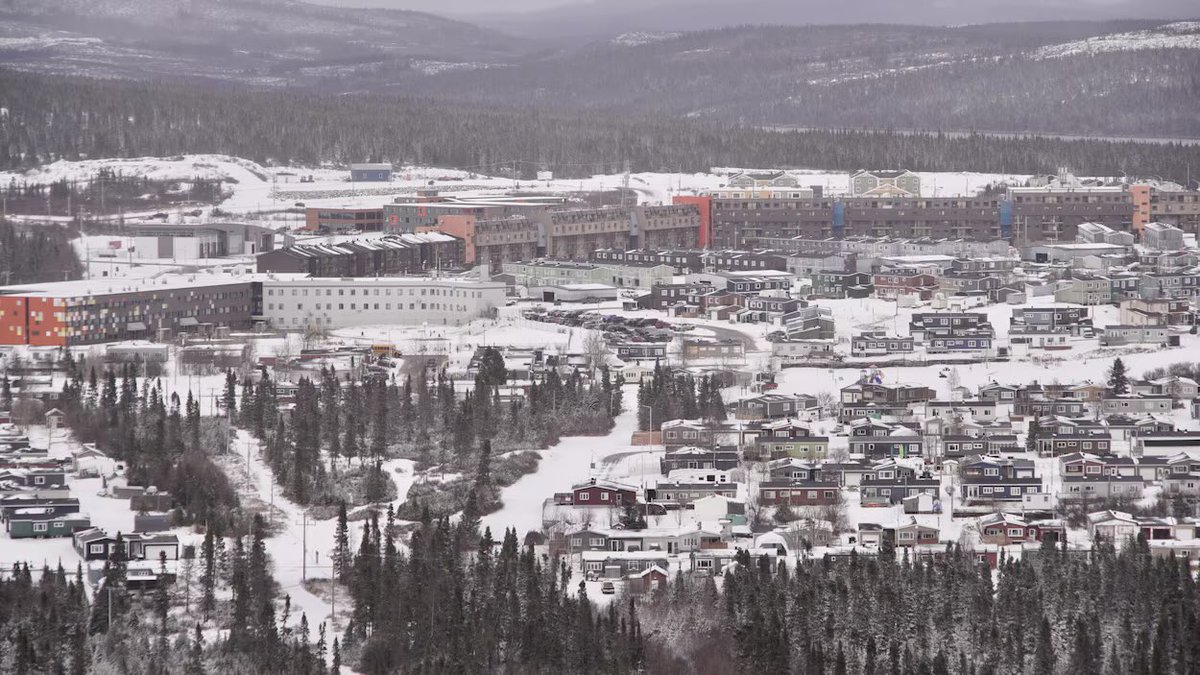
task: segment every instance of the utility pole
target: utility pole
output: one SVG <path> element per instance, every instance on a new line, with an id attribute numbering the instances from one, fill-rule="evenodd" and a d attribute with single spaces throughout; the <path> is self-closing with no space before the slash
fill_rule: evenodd
<path id="1" fill-rule="evenodd" d="M 336 631 L 336 575 L 331 567 L 330 579 L 331 599 L 331 624 Z"/>
<path id="2" fill-rule="evenodd" d="M 306 573 L 307 567 L 307 512 L 302 510 L 302 545 L 303 549 L 302 558 L 302 581 L 307 579 Z"/>

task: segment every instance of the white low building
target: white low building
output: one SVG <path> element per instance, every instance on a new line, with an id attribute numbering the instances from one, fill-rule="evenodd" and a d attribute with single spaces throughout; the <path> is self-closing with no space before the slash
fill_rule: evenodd
<path id="1" fill-rule="evenodd" d="M 422 277 L 342 278 L 311 278 L 304 275 L 269 275 L 263 279 L 262 318 L 270 327 L 286 330 L 302 330 L 306 328 L 329 329 L 385 324 L 408 325 L 458 326 L 487 315 L 505 303 L 506 287 L 504 283 Z"/>

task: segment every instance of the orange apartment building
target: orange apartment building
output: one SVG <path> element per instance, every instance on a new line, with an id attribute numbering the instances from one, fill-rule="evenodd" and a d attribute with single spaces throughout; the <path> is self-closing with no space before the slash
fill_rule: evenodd
<path id="1" fill-rule="evenodd" d="M 179 275 L 168 278 L 129 280 L 102 279 L 33 284 L 0 288 L 0 345 L 21 345 L 61 347 L 136 339 L 153 339 L 162 334 L 198 329 L 204 326 L 247 327 L 256 311 L 255 283 L 249 281 L 199 280 L 191 276 Z"/>

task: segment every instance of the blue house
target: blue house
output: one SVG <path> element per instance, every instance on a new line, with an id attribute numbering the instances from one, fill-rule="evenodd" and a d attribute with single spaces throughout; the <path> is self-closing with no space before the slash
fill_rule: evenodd
<path id="1" fill-rule="evenodd" d="M 351 180 L 355 182 L 387 182 L 391 180 L 393 170 L 391 164 L 385 163 L 359 163 L 350 165 Z"/>

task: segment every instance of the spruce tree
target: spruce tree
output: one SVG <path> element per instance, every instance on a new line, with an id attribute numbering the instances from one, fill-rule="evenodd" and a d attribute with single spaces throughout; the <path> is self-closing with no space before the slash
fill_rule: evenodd
<path id="1" fill-rule="evenodd" d="M 1122 359 L 1118 357 L 1114 360 L 1108 373 L 1108 378 L 1107 382 L 1110 389 L 1115 395 L 1123 395 L 1129 393 L 1129 385 L 1126 367 Z"/>

